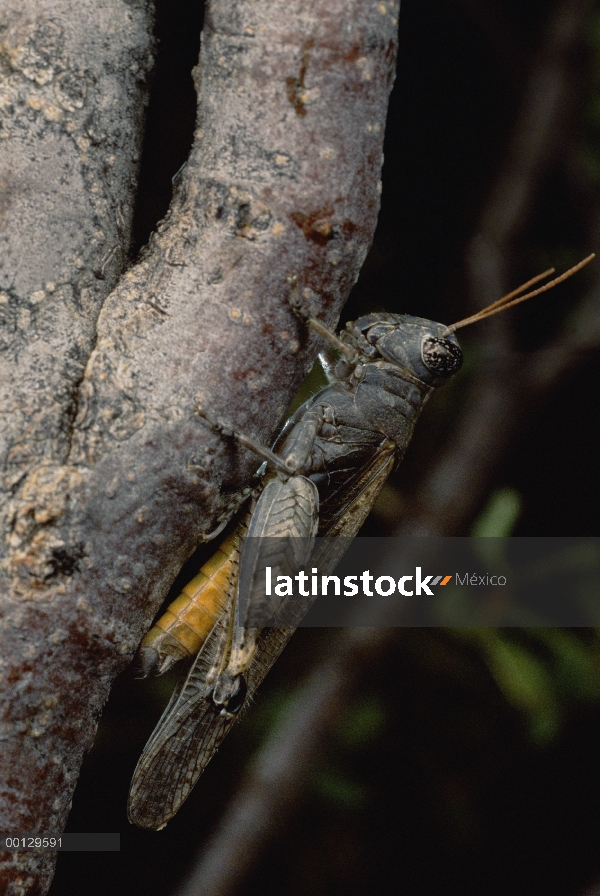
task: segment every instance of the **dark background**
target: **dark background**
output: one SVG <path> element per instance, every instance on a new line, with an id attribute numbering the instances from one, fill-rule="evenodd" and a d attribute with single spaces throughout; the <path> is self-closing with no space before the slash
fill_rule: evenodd
<path id="1" fill-rule="evenodd" d="M 248 894 L 492 894 L 585 894 L 600 874 L 600 642 L 595 631 L 405 630 L 373 660 L 337 715 L 335 732 L 316 757 L 302 789 L 239 891 Z M 559 10 L 568 16 L 579 4 L 527 0 L 403 0 L 400 24 L 400 57 L 387 129 L 381 217 L 375 243 L 343 318 L 352 319 L 370 309 L 406 312 L 450 323 L 499 296 L 474 297 L 468 274 L 469 252 L 518 130 L 524 94 L 548 42 L 548 32 Z M 178 816 L 160 833 L 139 832 L 126 822 L 128 779 L 174 681 L 139 683 L 127 672 L 116 685 L 76 791 L 68 831 L 121 831 L 121 853 L 61 854 L 51 896 L 172 893 L 200 847 L 211 834 L 266 732 L 276 725 L 293 690 L 319 655 L 334 648 L 336 632 L 299 630 L 251 709 L 227 740 Z M 598 353 L 590 352 L 529 414 L 504 461 L 494 471 L 492 488 L 474 523 L 477 534 L 550 535 L 598 535 L 597 411 L 600 388 Z M 563 63 L 567 88 L 562 118 L 531 177 L 530 202 L 503 249 L 509 289 L 554 263 L 560 271 L 598 247 L 600 156 L 600 8 L 592 3 Z M 198 2 L 160 0 L 158 7 L 159 61 L 150 110 L 135 230 L 138 249 L 168 208 L 172 176 L 186 159 L 193 133 L 195 100 L 189 71 L 197 59 L 202 10 Z M 459 334 L 466 355 L 465 374 L 427 409 L 405 461 L 386 490 L 362 534 L 390 534 L 456 425 L 469 377 L 476 378 L 482 362 L 474 327 Z M 550 341 L 599 277 L 599 262 L 553 292 L 507 314 L 514 339 L 525 354 Z"/>

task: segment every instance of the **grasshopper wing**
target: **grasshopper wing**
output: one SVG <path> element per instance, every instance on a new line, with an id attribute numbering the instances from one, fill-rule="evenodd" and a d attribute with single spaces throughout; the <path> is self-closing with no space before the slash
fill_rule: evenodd
<path id="1" fill-rule="evenodd" d="M 392 441 L 385 441 L 371 462 L 360 469 L 355 476 L 349 477 L 346 487 L 336 494 L 336 500 L 324 508 L 318 532 L 319 537 L 310 562 L 327 574 L 332 573 L 348 548 L 350 540 L 354 538 L 370 512 L 395 463 L 396 447 Z"/>
<path id="2" fill-rule="evenodd" d="M 305 598 L 295 596 L 290 600 L 265 595 L 265 568 L 269 566 L 274 575 L 294 576 L 310 559 L 318 526 L 319 496 L 315 484 L 304 476 L 296 475 L 284 482 L 276 476 L 268 481 L 259 499 L 244 541 L 240 563 L 238 614 L 238 625 L 248 629 L 259 629 L 285 618 L 285 624 L 296 625 L 309 608 Z"/>
<path id="3" fill-rule="evenodd" d="M 128 820 L 142 828 L 161 829 L 178 811 L 222 741 L 236 720 L 237 715 L 225 713 L 213 700 L 214 684 L 209 674 L 217 665 L 224 665 L 228 657 L 220 657 L 234 611 L 239 620 L 240 613 L 237 605 L 218 620 L 186 677 L 182 678 L 145 748 L 133 775 L 128 804 Z M 248 531 L 252 548 L 242 560 L 240 567 L 240 586 L 251 589 L 243 626 L 251 631 L 252 650 L 248 667 L 243 670 L 250 699 L 294 632 L 292 627 L 271 628 L 262 633 L 257 622 L 267 614 L 272 616 L 279 608 L 265 607 L 264 579 L 257 583 L 259 566 L 266 562 L 285 574 L 292 574 L 310 557 L 318 522 L 318 493 L 313 483 L 300 475 L 283 482 L 276 477 L 267 483 L 260 497 Z M 255 598 L 261 606 L 252 606 Z"/>
<path id="4" fill-rule="evenodd" d="M 161 830 L 181 807 L 208 763 L 237 719 L 236 715 L 224 716 L 211 699 L 213 685 L 207 683 L 207 675 L 212 665 L 220 640 L 218 628 L 227 624 L 224 618 L 215 627 L 202 651 L 177 689 L 146 746 L 134 772 L 128 802 L 128 819 L 142 829 Z M 259 648 L 246 674 L 248 699 L 252 698 L 294 631 L 293 628 L 268 629 L 268 638 L 259 637 Z"/>
<path id="5" fill-rule="evenodd" d="M 220 717 L 218 709 L 207 699 L 210 689 L 206 679 L 221 640 L 221 630 L 227 621 L 223 618 L 216 624 L 186 677 L 181 678 L 163 714 L 145 747 L 133 774 L 128 803 L 128 817 L 131 822 L 145 829 L 161 829 L 179 809 L 214 751 L 209 746 L 212 738 L 222 740 L 228 729 L 227 719 Z"/>

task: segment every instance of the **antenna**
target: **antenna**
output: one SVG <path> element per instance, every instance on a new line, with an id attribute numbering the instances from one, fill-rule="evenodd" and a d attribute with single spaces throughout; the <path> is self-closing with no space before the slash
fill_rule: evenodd
<path id="1" fill-rule="evenodd" d="M 555 269 L 551 268 L 528 281 L 519 287 L 475 314 L 447 327 L 446 334 L 454 332 L 458 329 L 479 321 L 516 305 L 542 293 L 547 291 L 575 274 L 595 258 L 594 252 L 580 262 L 565 272 L 537 289 L 523 295 L 521 293 L 553 273 Z"/>

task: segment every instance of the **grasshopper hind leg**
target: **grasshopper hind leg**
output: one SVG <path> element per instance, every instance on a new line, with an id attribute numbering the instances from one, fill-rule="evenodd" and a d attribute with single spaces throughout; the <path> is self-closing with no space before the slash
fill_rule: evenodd
<path id="1" fill-rule="evenodd" d="M 240 673 L 233 675 L 224 673 L 217 681 L 213 690 L 208 697 L 216 707 L 221 709 L 222 716 L 230 717 L 238 714 L 242 708 L 245 702 L 248 690 L 246 679 L 244 675 Z"/>
<path id="2" fill-rule="evenodd" d="M 245 672 L 254 657 L 259 630 L 240 628 L 235 632 L 226 669 L 222 670 L 216 679 L 215 685 L 210 695 L 210 699 L 216 707 L 220 707 L 223 715 L 228 716 L 237 715 L 244 704 L 247 692 L 247 686 Z"/>

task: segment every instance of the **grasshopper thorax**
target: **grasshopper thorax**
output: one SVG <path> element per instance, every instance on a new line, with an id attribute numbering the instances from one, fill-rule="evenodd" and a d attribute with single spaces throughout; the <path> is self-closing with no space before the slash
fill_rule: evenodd
<path id="1" fill-rule="evenodd" d="M 346 326 L 340 337 L 342 341 L 353 346 L 368 361 L 387 361 L 409 372 L 427 386 L 436 387 L 443 385 L 462 366 L 463 356 L 457 340 L 453 333 L 449 333 L 445 325 L 409 315 L 400 315 L 388 313 L 377 313 L 364 316 Z"/>

